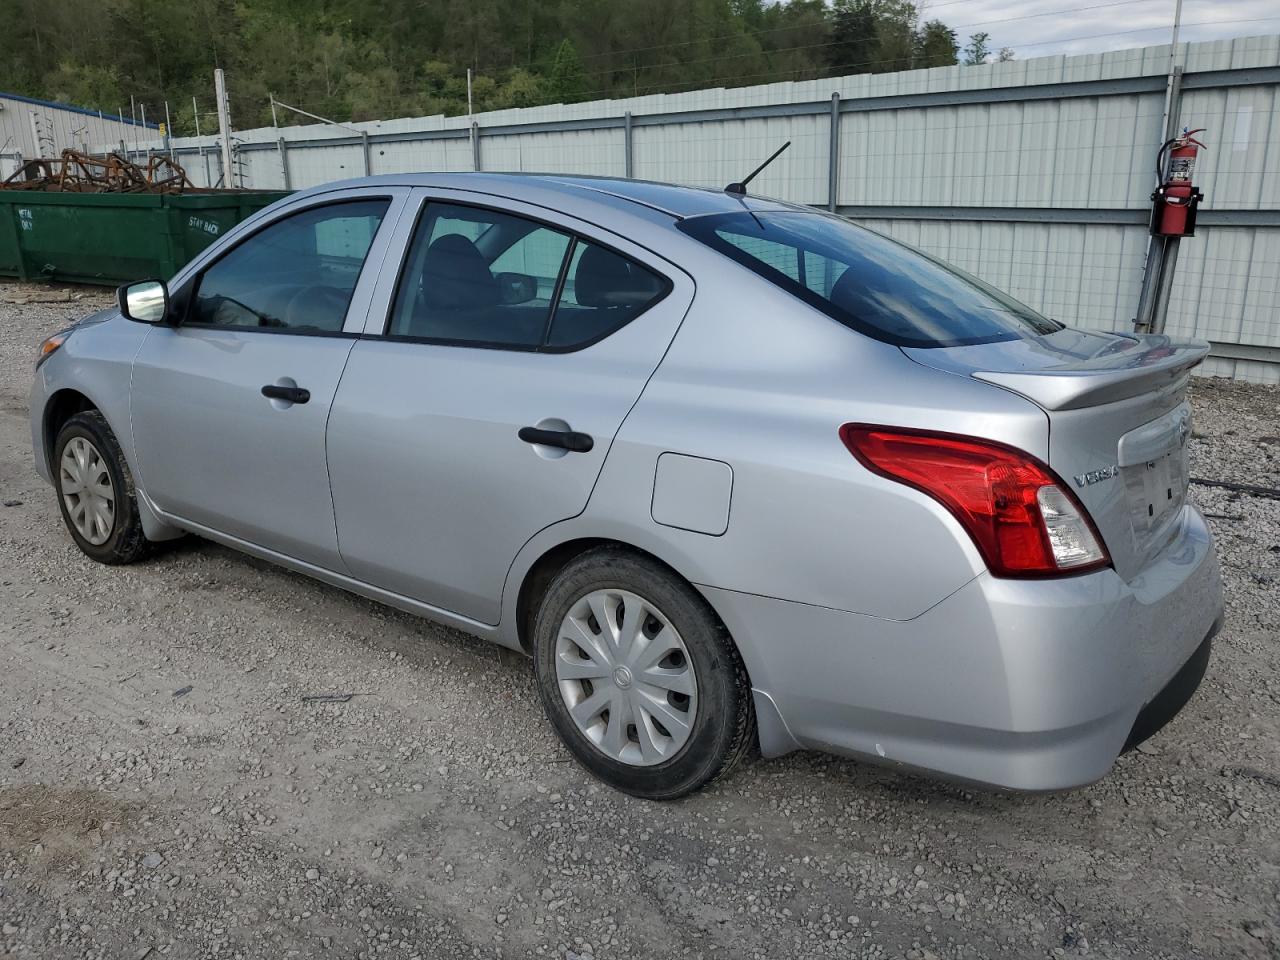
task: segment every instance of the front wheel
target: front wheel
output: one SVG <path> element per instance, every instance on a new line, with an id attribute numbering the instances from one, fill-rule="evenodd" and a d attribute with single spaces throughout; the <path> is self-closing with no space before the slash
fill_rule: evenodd
<path id="1" fill-rule="evenodd" d="M 144 557 L 150 546 L 143 532 L 136 501 L 132 476 L 116 437 L 100 412 L 89 410 L 72 416 L 60 429 L 55 442 L 54 475 L 63 520 L 77 545 L 90 558 L 105 564 L 125 564 Z"/>
<path id="2" fill-rule="evenodd" d="M 578 761 L 600 780 L 624 792 L 651 800 L 683 797 L 732 770 L 754 741 L 755 724 L 748 678 L 731 639 L 703 599 L 672 572 L 653 561 L 614 547 L 592 550 L 567 565 L 551 583 L 541 603 L 534 625 L 535 664 L 541 697 L 554 729 Z"/>

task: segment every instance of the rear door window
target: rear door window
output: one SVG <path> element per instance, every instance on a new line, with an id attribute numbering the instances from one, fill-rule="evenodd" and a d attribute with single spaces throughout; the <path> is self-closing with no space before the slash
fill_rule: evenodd
<path id="1" fill-rule="evenodd" d="M 876 339 L 908 347 L 945 347 L 998 341 L 1047 334 L 1063 327 L 981 281 L 904 244 L 839 218 L 813 212 L 743 212 L 685 219 L 678 228 L 839 321 Z"/>
<path id="2" fill-rule="evenodd" d="M 666 280 L 632 260 L 602 246 L 583 240 L 577 240 L 552 322 L 548 342 L 548 347 L 562 349 L 596 341 L 625 325 L 666 294 Z"/>
<path id="3" fill-rule="evenodd" d="M 579 349 L 622 327 L 660 299 L 671 288 L 668 280 L 619 253 L 555 227 L 490 209 L 429 202 L 411 243 L 386 332 L 392 336 L 463 346 L 558 351 Z"/>

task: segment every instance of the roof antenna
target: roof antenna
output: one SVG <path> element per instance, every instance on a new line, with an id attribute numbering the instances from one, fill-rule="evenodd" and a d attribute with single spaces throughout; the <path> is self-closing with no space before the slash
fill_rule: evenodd
<path id="1" fill-rule="evenodd" d="M 746 194 L 746 186 L 775 159 L 791 145 L 791 141 L 788 140 L 776 151 L 740 182 L 731 183 L 724 188 L 724 192 L 741 196 Z"/>

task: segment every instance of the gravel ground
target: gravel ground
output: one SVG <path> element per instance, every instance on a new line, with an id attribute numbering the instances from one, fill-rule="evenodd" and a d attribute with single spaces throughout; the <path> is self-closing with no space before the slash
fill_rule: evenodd
<path id="1" fill-rule="evenodd" d="M 1280 957 L 1280 501 L 1197 485 L 1193 492 L 1220 537 L 1229 615 L 1201 691 L 1178 719 L 1098 785 L 1060 795 L 1016 796 L 977 792 L 815 754 L 748 763 L 735 775 L 685 802 L 658 806 L 601 789 L 567 758 L 542 716 L 528 662 L 455 632 L 390 610 L 193 538 L 134 568 L 99 567 L 77 553 L 31 463 L 26 399 L 34 348 L 42 337 L 105 300 L 99 291 L 65 302 L 24 302 L 32 289 L 0 285 L 0 678 L 0 957 L 599 957 Z M 1197 380 L 1192 472 L 1199 477 L 1280 487 L 1280 390 Z M 355 692 L 347 704 L 303 702 L 305 694 Z"/>

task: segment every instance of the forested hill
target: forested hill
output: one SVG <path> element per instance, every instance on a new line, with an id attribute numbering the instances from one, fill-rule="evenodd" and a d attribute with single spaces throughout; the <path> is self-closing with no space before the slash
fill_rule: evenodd
<path id="1" fill-rule="evenodd" d="M 148 119 L 162 119 L 167 99 L 177 133 L 193 133 L 193 95 L 198 99 L 202 127 L 212 126 L 212 70 L 217 65 L 227 70 L 234 126 L 244 128 L 271 123 L 269 96 L 338 121 L 466 112 L 466 68 L 473 68 L 475 110 L 492 109 L 954 64 L 959 54 L 956 35 L 941 20 L 925 19 L 910 0 L 618 0 L 95 0 L 0 0 L 6 12 L 0 36 L 0 90 L 129 114 L 131 96 L 146 104 Z M 280 123 L 308 122 L 282 112 Z"/>

